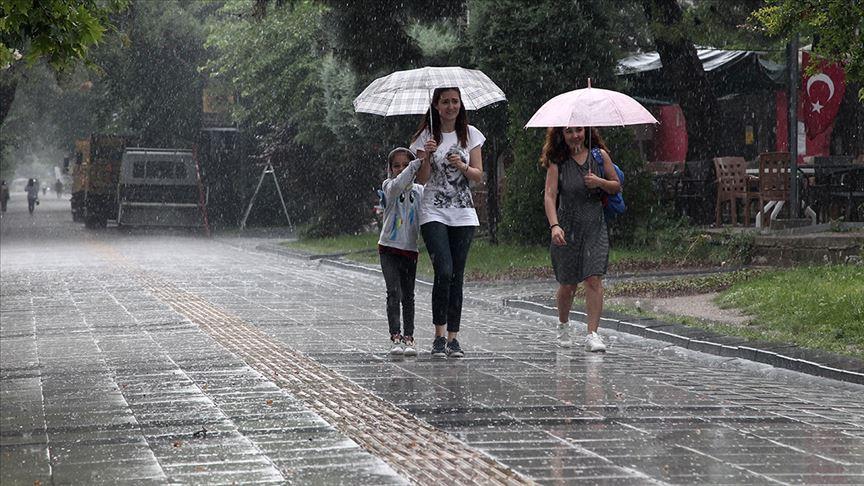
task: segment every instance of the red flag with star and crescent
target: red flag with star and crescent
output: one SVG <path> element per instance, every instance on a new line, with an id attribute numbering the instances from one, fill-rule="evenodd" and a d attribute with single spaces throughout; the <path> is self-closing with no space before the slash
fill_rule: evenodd
<path id="1" fill-rule="evenodd" d="M 799 113 L 800 120 L 804 122 L 807 138 L 813 138 L 831 127 L 836 116 L 845 93 L 845 73 L 841 64 L 820 62 L 819 68 L 809 77 L 806 70 L 811 58 L 809 52 L 802 52 L 802 84 L 800 97 L 801 103 Z"/>

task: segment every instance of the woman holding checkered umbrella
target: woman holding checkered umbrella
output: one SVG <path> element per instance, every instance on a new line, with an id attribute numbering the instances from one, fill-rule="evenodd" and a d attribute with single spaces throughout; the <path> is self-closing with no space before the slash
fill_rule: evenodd
<path id="1" fill-rule="evenodd" d="M 434 274 L 432 309 L 435 334 L 431 356 L 438 358 L 460 358 L 465 355 L 457 338 L 460 329 L 463 297 L 463 277 L 469 249 L 479 222 L 470 190 L 470 182 L 482 182 L 483 172 L 481 149 L 485 139 L 482 133 L 468 123 L 466 110 L 474 110 L 505 100 L 504 93 L 482 71 L 453 67 L 424 67 L 418 69 L 399 71 L 373 81 L 354 101 L 355 111 L 382 115 L 425 114 L 412 138 L 411 147 L 424 162 L 417 174 L 417 182 L 425 185 L 419 216 L 423 238 L 433 264 Z"/>

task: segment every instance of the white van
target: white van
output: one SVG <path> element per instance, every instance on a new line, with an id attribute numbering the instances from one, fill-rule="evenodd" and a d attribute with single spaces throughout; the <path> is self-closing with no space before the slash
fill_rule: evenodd
<path id="1" fill-rule="evenodd" d="M 117 194 L 118 202 L 118 225 L 141 226 L 201 227 L 205 225 L 208 190 L 202 186 L 193 153 L 189 150 L 127 147 L 123 154 Z"/>

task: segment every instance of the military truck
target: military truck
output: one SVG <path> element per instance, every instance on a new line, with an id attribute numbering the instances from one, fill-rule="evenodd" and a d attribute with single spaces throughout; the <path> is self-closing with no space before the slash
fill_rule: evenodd
<path id="1" fill-rule="evenodd" d="M 147 226 L 202 227 L 206 225 L 206 209 L 208 192 L 200 183 L 197 165 L 192 150 L 127 147 L 123 154 L 117 193 L 118 208 L 117 213 L 117 224 L 124 226 Z"/>
<path id="2" fill-rule="evenodd" d="M 87 139 L 77 140 L 74 162 L 71 168 L 73 183 L 71 198 L 71 208 L 74 221 L 83 221 L 88 228 L 96 228 L 105 227 L 110 219 L 116 219 L 117 211 L 117 187 L 123 152 L 130 138 L 116 135 L 93 134 Z"/>

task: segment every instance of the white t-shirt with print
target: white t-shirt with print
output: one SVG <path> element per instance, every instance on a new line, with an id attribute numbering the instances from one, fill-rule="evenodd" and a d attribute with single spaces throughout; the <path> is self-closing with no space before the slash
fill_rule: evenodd
<path id="1" fill-rule="evenodd" d="M 440 222 L 449 226 L 480 226 L 472 197 L 469 180 L 447 160 L 446 155 L 452 148 L 460 151 L 464 160 L 468 161 L 470 152 L 474 147 L 482 146 L 486 137 L 472 125 L 468 125 L 467 147 L 460 147 L 456 132 L 442 132 L 442 138 L 435 153 L 431 156 L 431 175 L 424 189 L 419 220 L 421 225 L 433 221 Z M 410 147 L 414 151 L 423 150 L 426 141 L 432 137 L 428 129 L 423 131 Z"/>

